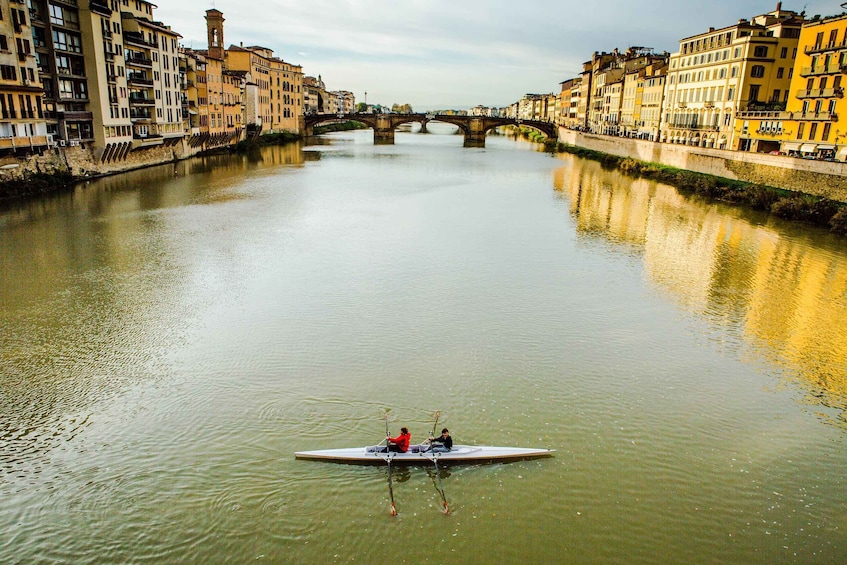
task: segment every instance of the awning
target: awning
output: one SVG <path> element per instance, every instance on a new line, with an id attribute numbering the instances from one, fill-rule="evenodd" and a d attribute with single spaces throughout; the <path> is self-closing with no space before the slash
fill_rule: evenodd
<path id="1" fill-rule="evenodd" d="M 835 145 L 828 145 L 820 144 L 822 145 L 818 145 L 817 148 L 819 150 L 835 150 Z"/>
<path id="2" fill-rule="evenodd" d="M 783 142 L 781 149 L 784 151 L 799 151 L 802 144 L 798 142 L 797 143 L 793 142 L 785 142 L 784 144 Z"/>
<path id="3" fill-rule="evenodd" d="M 842 146 L 838 152 L 836 158 L 839 160 L 843 161 L 847 161 L 847 146 Z"/>
<path id="4" fill-rule="evenodd" d="M 804 144 L 800 146 L 800 151 L 804 153 L 812 153 L 816 152 L 817 148 L 817 144 Z"/>

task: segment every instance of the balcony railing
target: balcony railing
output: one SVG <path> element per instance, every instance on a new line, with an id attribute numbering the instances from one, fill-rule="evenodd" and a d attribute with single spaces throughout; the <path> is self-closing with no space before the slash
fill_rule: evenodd
<path id="1" fill-rule="evenodd" d="M 736 113 L 736 117 L 739 119 L 748 119 L 771 120 L 789 120 L 793 114 L 791 112 L 779 111 L 741 111 Z"/>
<path id="2" fill-rule="evenodd" d="M 77 122 L 80 121 L 88 121 L 93 120 L 93 112 L 77 111 L 65 111 L 63 112 L 58 112 L 58 118 L 61 120 Z"/>
<path id="3" fill-rule="evenodd" d="M 135 73 L 130 73 L 127 78 L 129 84 L 135 86 L 142 86 L 153 87 L 153 80 L 149 78 L 144 75 L 140 75 Z"/>
<path id="4" fill-rule="evenodd" d="M 149 120 L 153 117 L 149 111 L 141 110 L 134 110 L 130 109 L 130 116 L 131 120 Z"/>
<path id="5" fill-rule="evenodd" d="M 148 67 L 152 67 L 153 63 L 151 59 L 142 55 L 136 54 L 131 54 L 125 59 L 128 65 Z"/>
<path id="6" fill-rule="evenodd" d="M 157 47 L 157 45 L 153 43 L 149 42 L 145 40 L 143 34 L 139 32 L 124 32 L 123 36 L 125 43 L 139 46 L 148 47 Z"/>
<path id="7" fill-rule="evenodd" d="M 155 105 L 155 100 L 150 98 L 146 96 L 142 96 L 131 94 L 129 97 L 129 101 L 131 105 L 147 106 L 151 106 Z"/>
<path id="8" fill-rule="evenodd" d="M 98 0 L 91 0 L 89 4 L 91 11 L 107 16 L 111 16 L 112 11 L 106 3 Z"/>
<path id="9" fill-rule="evenodd" d="M 823 44 L 819 44 L 811 46 L 807 46 L 803 51 L 807 54 L 811 54 L 822 53 L 828 51 L 832 51 L 847 48 L 847 40 L 839 41 Z"/>
<path id="10" fill-rule="evenodd" d="M 843 88 L 838 88 L 817 89 L 807 90 L 801 90 L 797 92 L 796 97 L 800 99 L 809 98 L 843 98 Z"/>
<path id="11" fill-rule="evenodd" d="M 839 74 L 843 71 L 843 67 L 837 63 L 832 63 L 828 65 L 819 65 L 812 67 L 802 67 L 800 73 L 801 77 L 806 77 L 830 74 Z"/>
<path id="12" fill-rule="evenodd" d="M 792 119 L 800 121 L 814 121 L 837 122 L 839 117 L 836 113 L 826 112 L 807 112 L 805 113 L 797 112 L 793 114 Z"/>
<path id="13" fill-rule="evenodd" d="M 741 111 L 736 113 L 736 119 L 773 120 L 815 121 L 838 122 L 838 116 L 836 113 L 824 112 L 790 112 L 784 111 L 774 112 L 752 111 Z"/>

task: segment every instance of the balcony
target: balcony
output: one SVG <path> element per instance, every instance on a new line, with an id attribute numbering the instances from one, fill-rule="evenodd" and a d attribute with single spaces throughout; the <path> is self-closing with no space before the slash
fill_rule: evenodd
<path id="1" fill-rule="evenodd" d="M 152 47 L 154 48 L 158 46 L 153 43 L 149 42 L 145 40 L 143 34 L 139 32 L 124 32 L 123 36 L 124 38 L 124 42 L 127 44 L 148 48 Z"/>
<path id="2" fill-rule="evenodd" d="M 799 90 L 796 95 L 797 99 L 818 98 L 843 98 L 843 88 L 837 88 L 820 89 L 804 90 Z"/>
<path id="3" fill-rule="evenodd" d="M 151 59 L 143 55 L 134 53 L 129 55 L 126 59 L 127 66 L 128 65 L 139 67 L 145 67 L 152 68 L 153 63 Z"/>
<path id="4" fill-rule="evenodd" d="M 67 122 L 78 122 L 93 121 L 93 112 L 75 111 L 65 111 L 63 112 L 58 112 L 58 118 Z"/>
<path id="5" fill-rule="evenodd" d="M 27 148 L 45 146 L 49 145 L 47 136 L 29 136 L 27 137 L 6 137 L 0 138 L 0 149 L 6 149 Z"/>
<path id="6" fill-rule="evenodd" d="M 130 94 L 129 101 L 131 106 L 155 106 L 155 100 L 148 97 L 135 94 Z"/>
<path id="7" fill-rule="evenodd" d="M 758 135 L 772 137 L 779 137 L 783 135 L 783 130 L 765 129 L 761 129 L 761 128 L 754 131 Z"/>
<path id="8" fill-rule="evenodd" d="M 153 80 L 149 78 L 145 75 L 136 73 L 130 73 L 127 77 L 128 84 L 131 86 L 152 87 L 154 86 Z"/>
<path id="9" fill-rule="evenodd" d="M 825 44 L 821 44 L 812 46 L 808 46 L 803 50 L 807 54 L 814 54 L 823 53 L 829 51 L 835 51 L 841 49 L 847 48 L 847 40 L 839 42 L 838 41 Z"/>
<path id="10" fill-rule="evenodd" d="M 839 74 L 844 72 L 844 67 L 836 63 L 832 63 L 828 66 L 822 65 L 818 65 L 814 67 L 802 67 L 800 71 L 800 76 L 805 77 L 809 77 L 830 74 Z"/>
<path id="11" fill-rule="evenodd" d="M 89 3 L 90 11 L 109 17 L 112 13 L 112 11 L 106 3 L 98 0 L 91 0 Z"/>
<path id="12" fill-rule="evenodd" d="M 792 115 L 792 119 L 799 121 L 810 121 L 833 122 L 838 122 L 838 117 L 836 113 L 824 112 L 809 112 L 805 113 L 797 112 Z"/>
<path id="13" fill-rule="evenodd" d="M 148 110 L 136 110 L 130 109 L 130 119 L 133 121 L 148 121 L 152 119 L 152 113 Z"/>
<path id="14" fill-rule="evenodd" d="M 792 119 L 792 113 L 783 111 L 741 111 L 736 114 L 737 119 L 767 120 L 787 120 Z"/>

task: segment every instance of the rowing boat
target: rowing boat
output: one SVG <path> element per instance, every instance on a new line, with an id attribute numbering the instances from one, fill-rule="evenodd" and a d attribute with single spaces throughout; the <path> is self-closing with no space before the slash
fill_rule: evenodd
<path id="1" fill-rule="evenodd" d="M 509 447 L 456 445 L 448 452 L 427 451 L 428 446 L 412 445 L 406 453 L 388 453 L 379 451 L 380 447 L 366 447 L 331 449 L 295 452 L 295 458 L 303 460 L 315 460 L 340 463 L 357 464 L 385 464 L 390 455 L 391 462 L 396 464 L 417 465 L 431 464 L 435 461 L 445 464 L 504 462 L 527 460 L 552 456 L 555 451 L 547 449 Z"/>

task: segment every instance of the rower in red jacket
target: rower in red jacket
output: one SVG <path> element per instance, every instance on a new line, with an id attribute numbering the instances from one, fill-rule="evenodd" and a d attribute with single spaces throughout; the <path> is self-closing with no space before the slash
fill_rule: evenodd
<path id="1" fill-rule="evenodd" d="M 388 442 L 388 448 L 390 452 L 404 453 L 408 451 L 411 439 L 411 435 L 406 427 L 402 427 L 400 435 L 394 438 L 390 437 L 390 436 L 386 438 Z"/>

